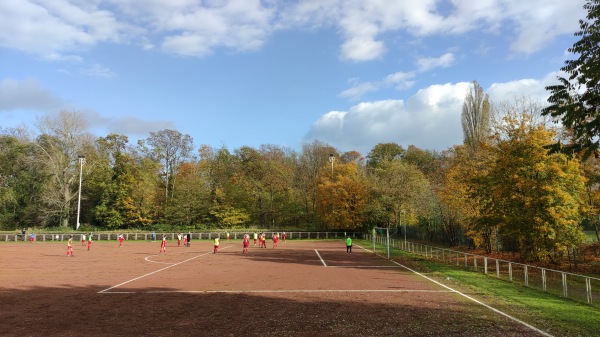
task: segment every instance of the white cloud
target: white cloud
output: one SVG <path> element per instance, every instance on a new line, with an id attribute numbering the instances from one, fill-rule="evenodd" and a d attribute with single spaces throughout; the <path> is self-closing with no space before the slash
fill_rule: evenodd
<path id="1" fill-rule="evenodd" d="M 435 68 L 439 68 L 440 67 L 445 68 L 449 67 L 453 64 L 455 59 L 453 53 L 447 53 L 437 58 L 423 58 L 418 60 L 417 63 L 419 71 L 423 72 L 431 70 Z"/>
<path id="2" fill-rule="evenodd" d="M 359 100 L 365 93 L 377 91 L 383 88 L 386 88 L 391 86 L 400 91 L 411 88 L 415 82 L 414 80 L 415 74 L 414 72 L 397 72 L 388 75 L 384 78 L 378 81 L 366 82 L 359 82 L 358 79 L 354 78 L 350 80 L 352 86 L 337 95 L 341 97 L 346 97 L 352 100 Z"/>
<path id="3" fill-rule="evenodd" d="M 357 100 L 361 98 L 366 93 L 375 91 L 379 90 L 380 84 L 373 82 L 364 82 L 360 83 L 354 79 L 350 81 L 353 82 L 353 86 L 339 93 L 339 97 L 346 97 L 352 100 Z"/>
<path id="4" fill-rule="evenodd" d="M 0 0 L 0 46 L 53 59 L 73 58 L 83 49 L 102 43 L 136 43 L 142 49 L 160 45 L 169 53 L 202 57 L 219 48 L 241 51 L 255 50 L 263 46 L 273 32 L 289 29 L 313 30 L 325 27 L 336 29 L 343 40 L 339 45 L 342 58 L 354 61 L 367 61 L 381 58 L 389 49 L 390 36 L 396 39 L 405 33 L 409 36 L 422 37 L 437 34 L 463 34 L 475 31 L 505 36 L 511 41 L 513 51 L 526 54 L 537 51 L 558 35 L 571 34 L 578 29 L 578 19 L 585 17 L 584 0 L 490 0 L 474 2 L 470 0 L 375 1 L 371 0 L 306 0 L 293 3 L 282 1 L 240 0 L 218 1 L 182 0 L 165 1 L 161 0 L 94 0 L 90 1 L 72 0 Z"/>
<path id="5" fill-rule="evenodd" d="M 358 103 L 345 111 L 335 111 L 326 113 L 313 124 L 303 140 L 308 141 L 317 139 L 328 143 L 344 151 L 356 150 L 366 155 L 377 143 L 394 142 L 403 146 L 414 145 L 420 148 L 442 150 L 462 143 L 462 129 L 460 119 L 464 98 L 472 84 L 467 82 L 453 84 L 432 85 L 420 90 L 405 100 L 388 100 Z M 493 84 L 486 91 L 493 103 L 507 102 L 524 97 L 545 104 L 548 94 L 544 87 L 556 83 L 556 76 L 564 76 L 564 74 L 551 73 L 540 79 L 525 79 Z"/>
<path id="6" fill-rule="evenodd" d="M 353 37 L 342 44 L 341 50 L 342 52 L 342 57 L 355 61 L 367 61 L 376 59 L 382 56 L 385 51 L 385 47 L 383 42 L 374 40 L 370 37 Z"/>
<path id="7" fill-rule="evenodd" d="M 168 120 L 147 120 L 132 116 L 110 117 L 105 116 L 95 111 L 87 111 L 83 112 L 89 124 L 90 128 L 94 130 L 97 134 L 104 135 L 112 133 L 126 135 L 133 139 L 138 139 L 149 135 L 149 132 L 153 131 L 157 131 L 165 129 L 176 129 L 176 128 L 173 122 Z"/>
<path id="8" fill-rule="evenodd" d="M 0 46 L 14 49 L 54 59 L 61 58 L 61 54 L 96 44 L 96 43 L 109 41 L 116 42 L 120 40 L 122 25 L 118 23 L 110 11 L 98 9 L 94 4 L 85 6 L 67 1 L 41 1 L 5 0 L 0 2 Z"/>
<path id="9" fill-rule="evenodd" d="M 116 74 L 110 69 L 99 64 L 95 64 L 90 67 L 86 68 L 81 68 L 79 72 L 81 74 L 87 76 L 95 77 L 108 78 L 112 78 L 116 76 Z"/>
<path id="10" fill-rule="evenodd" d="M 577 20 L 585 16 L 583 8 L 584 0 L 565 1 L 561 0 L 485 0 L 473 2 L 469 0 L 435 1 L 383 1 L 361 0 L 350 1 L 334 0 L 307 0 L 288 8 L 281 15 L 288 25 L 316 27 L 329 26 L 337 28 L 344 41 L 341 48 L 343 58 L 356 61 L 365 61 L 379 59 L 388 49 L 384 37 L 386 33 L 400 33 L 405 32 L 417 37 L 430 36 L 434 34 L 463 34 L 474 31 L 506 36 L 512 43 L 512 48 L 515 52 L 528 54 L 537 51 L 558 35 L 571 34 L 578 29 Z"/>
<path id="11" fill-rule="evenodd" d="M 25 110 L 45 111 L 46 112 L 58 109 L 63 104 L 62 100 L 50 91 L 42 87 L 37 80 L 30 78 L 24 80 L 4 79 L 0 83 L 0 113 L 4 111 Z"/>
<path id="12" fill-rule="evenodd" d="M 515 52 L 528 54 L 537 51 L 554 38 L 559 35 L 566 34 L 572 34 L 579 30 L 578 20 L 584 18 L 586 14 L 583 8 L 584 0 L 575 0 L 571 1 L 557 0 L 542 0 L 534 2 L 528 1 L 519 1 L 511 0 L 509 10 L 507 14 L 509 18 L 513 18 L 517 31 L 517 35 L 511 46 Z"/>
<path id="13" fill-rule="evenodd" d="M 134 136 L 141 136 L 150 135 L 148 133 L 165 129 L 177 129 L 172 121 L 164 120 L 143 120 L 136 117 L 128 116 L 116 119 L 111 120 L 105 128 L 110 132 Z"/>
<path id="14" fill-rule="evenodd" d="M 500 83 L 494 83 L 485 91 L 489 94 L 490 100 L 494 103 L 498 103 L 512 100 L 516 97 L 526 97 L 544 104 L 546 104 L 549 94 L 545 87 L 558 84 L 557 76 L 568 77 L 567 74 L 559 72 L 554 72 L 547 74 L 543 79 L 524 79 Z"/>
<path id="15" fill-rule="evenodd" d="M 315 122 L 305 137 L 307 141 L 318 139 L 326 142 L 343 150 L 356 150 L 366 155 L 376 144 L 384 142 L 395 142 L 404 146 L 413 145 L 428 149 L 444 149 L 462 141 L 460 118 L 463 100 L 470 84 L 466 83 L 435 85 L 420 90 L 413 96 L 405 100 L 388 100 L 369 102 L 363 102 L 351 107 L 347 112 L 336 111 L 327 113 Z"/>
<path id="16" fill-rule="evenodd" d="M 204 1 L 144 1 L 135 0 L 123 3 L 115 0 L 115 4 L 123 12 L 155 33 L 150 40 L 163 39 L 155 43 L 143 43 L 144 48 L 156 44 L 161 46 L 166 52 L 180 55 L 201 57 L 211 54 L 215 49 L 223 47 L 238 51 L 254 50 L 261 47 L 272 33 L 275 10 L 258 0 Z"/>

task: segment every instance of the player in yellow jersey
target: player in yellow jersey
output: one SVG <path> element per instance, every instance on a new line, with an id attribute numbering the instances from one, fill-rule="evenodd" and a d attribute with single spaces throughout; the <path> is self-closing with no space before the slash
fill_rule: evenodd
<path id="1" fill-rule="evenodd" d="M 213 253 L 216 254 L 218 251 L 219 246 L 220 242 L 220 238 L 218 237 L 217 236 L 214 240 L 214 249 Z"/>
<path id="2" fill-rule="evenodd" d="M 73 255 L 73 243 L 72 236 L 69 236 L 69 238 L 67 244 L 67 256 L 71 255 L 72 257 Z"/>

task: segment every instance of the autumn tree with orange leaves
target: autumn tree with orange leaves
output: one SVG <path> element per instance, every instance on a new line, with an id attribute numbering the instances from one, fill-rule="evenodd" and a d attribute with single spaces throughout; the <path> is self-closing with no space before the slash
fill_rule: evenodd
<path id="1" fill-rule="evenodd" d="M 321 217 L 326 229 L 340 229 L 355 230 L 360 228 L 362 224 L 364 208 L 368 199 L 366 181 L 364 177 L 360 172 L 358 165 L 354 162 L 348 163 L 340 163 L 335 165 L 333 170 L 328 167 L 322 170 L 317 186 L 317 210 Z"/>

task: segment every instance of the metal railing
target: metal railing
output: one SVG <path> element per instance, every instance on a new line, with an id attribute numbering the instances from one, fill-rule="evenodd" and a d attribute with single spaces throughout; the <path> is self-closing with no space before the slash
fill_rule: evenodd
<path id="1" fill-rule="evenodd" d="M 600 302 L 600 278 L 593 277 L 557 270 L 498 259 L 424 244 L 389 238 L 389 247 L 406 251 L 416 254 L 467 270 L 482 273 L 509 282 L 574 300 L 591 304 Z M 368 240 L 388 247 L 388 238 L 384 236 L 376 236 L 374 241 L 372 235 L 366 233 L 363 237 Z"/>
<path id="2" fill-rule="evenodd" d="M 314 231 L 310 232 L 286 232 L 286 240 L 297 239 L 343 239 L 345 233 L 341 232 L 318 232 Z M 80 240 L 83 235 L 89 235 L 89 233 L 76 232 L 76 233 L 54 233 L 35 234 L 35 241 L 66 241 L 71 236 L 76 239 Z M 222 238 L 226 237 L 226 231 L 211 231 L 209 232 L 197 232 L 191 233 L 192 240 L 210 240 L 218 236 Z M 5 242 L 28 241 L 31 236 L 28 234 L 0 234 L 0 240 Z M 136 233 L 129 233 L 123 232 L 124 240 L 142 240 L 146 241 L 151 240 L 151 233 L 146 232 Z M 120 233 L 92 233 L 92 240 L 117 240 Z M 168 240 L 176 240 L 178 232 L 156 232 L 156 239 L 162 239 L 162 235 L 166 235 Z M 233 231 L 229 233 L 231 239 L 242 239 L 244 234 L 247 233 L 252 237 L 254 232 Z M 280 234 L 280 239 L 283 231 L 263 231 L 268 238 L 272 238 L 274 233 Z M 358 233 L 348 232 L 348 236 L 357 237 L 361 235 Z M 188 234 L 182 231 L 182 235 Z"/>

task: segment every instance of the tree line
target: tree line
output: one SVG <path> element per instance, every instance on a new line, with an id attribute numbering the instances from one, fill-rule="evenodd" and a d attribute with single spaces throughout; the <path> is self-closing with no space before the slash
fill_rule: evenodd
<path id="1" fill-rule="evenodd" d="M 553 143 L 558 131 L 541 114 L 541 107 L 524 98 L 493 108 L 475 81 L 472 90 L 466 96 L 462 114 L 464 143 L 439 152 L 387 143 L 379 143 L 364 157 L 356 151 L 340 152 L 330 145 L 317 141 L 307 143 L 298 151 L 274 145 L 265 145 L 255 148 L 245 146 L 232 150 L 201 145 L 196 149 L 191 136 L 169 129 L 154 132 L 136 144 L 129 144 L 127 136 L 114 134 L 96 138 L 89 133 L 83 113 L 63 111 L 56 116 L 42 118 L 38 124 L 39 134 L 32 138 L 26 130 L 6 129 L 0 133 L 0 223 L 3 229 L 52 226 L 75 227 L 80 199 L 80 223 L 106 229 L 150 229 L 162 224 L 180 228 L 288 228 L 318 230 L 365 230 L 374 226 L 409 228 L 427 239 L 458 245 L 465 236 L 474 244 L 488 249 L 513 249 L 534 258 L 560 255 L 583 242 L 582 221 L 594 222 L 600 197 L 594 187 L 600 173 L 594 159 L 583 161 L 562 153 L 553 153 L 546 147 Z M 78 195 L 80 177 L 81 183 L 81 200 Z"/>
<path id="2" fill-rule="evenodd" d="M 147 138 L 130 145 L 127 135 L 93 136 L 89 131 L 84 114 L 71 110 L 40 118 L 36 124 L 37 132 L 21 129 L 0 129 L 0 228 L 7 229 L 53 226 L 75 227 L 77 222 L 105 229 L 152 228 L 162 225 L 184 228 L 280 228 L 338 230 L 365 230 L 374 226 L 409 228 L 412 235 L 449 244 L 461 244 L 466 237 L 471 245 L 483 247 L 489 252 L 496 250 L 515 250 L 527 259 L 552 260 L 568 254 L 584 241 L 583 224 L 598 229 L 600 171 L 594 154 L 598 154 L 598 69 L 598 1 L 589 1 L 586 5 L 590 15 L 580 22 L 582 39 L 570 50 L 581 54 L 579 59 L 567 62 L 562 71 L 571 76 L 559 79 L 560 85 L 547 87 L 551 94 L 548 107 L 523 96 L 493 104 L 476 80 L 466 94 L 461 115 L 464 141 L 441 152 L 390 143 L 377 143 L 366 156 L 356 151 L 341 152 L 332 146 L 319 141 L 303 144 L 299 151 L 267 143 L 256 148 L 245 146 L 231 150 L 226 147 L 195 146 L 192 136 L 168 129 L 151 132 Z"/>

